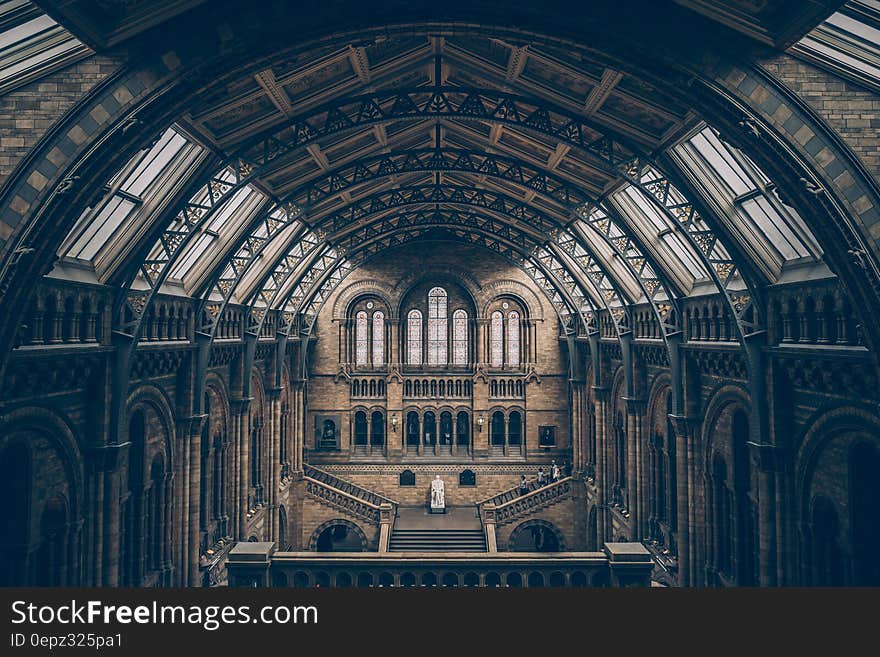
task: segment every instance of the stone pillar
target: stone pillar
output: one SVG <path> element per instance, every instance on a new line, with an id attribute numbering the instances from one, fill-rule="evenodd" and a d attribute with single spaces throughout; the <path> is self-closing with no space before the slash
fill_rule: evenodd
<path id="1" fill-rule="evenodd" d="M 389 341 L 386 348 L 390 356 L 389 361 L 390 366 L 399 368 L 400 364 L 403 360 L 401 353 L 400 337 L 400 326 L 401 320 L 398 318 L 392 318 L 388 317 L 385 322 L 389 332 Z"/>
<path id="2" fill-rule="evenodd" d="M 128 442 L 123 445 L 108 445 L 91 449 L 89 455 L 96 491 L 96 497 L 93 515 L 95 525 L 94 563 L 93 578 L 100 582 L 99 586 L 119 586 L 120 521 L 121 514 L 120 503 L 121 496 L 119 467 L 122 460 L 122 451 L 128 449 Z"/>
<path id="3" fill-rule="evenodd" d="M 634 542 L 619 543 L 609 542 L 604 545 L 603 549 L 608 559 L 610 574 L 610 583 L 612 587 L 649 587 L 651 574 L 654 565 L 651 554 L 642 544 Z"/>
<path id="4" fill-rule="evenodd" d="M 677 504 L 678 536 L 677 546 L 679 571 L 678 576 L 680 586 L 689 586 L 693 583 L 690 574 L 691 563 L 690 550 L 690 507 L 691 497 L 689 477 L 690 473 L 688 458 L 689 447 L 692 442 L 691 433 L 692 420 L 684 416 L 670 415 L 675 432 L 676 451 L 677 490 L 678 506 Z"/>
<path id="5" fill-rule="evenodd" d="M 394 508 L 390 503 L 384 502 L 380 504 L 380 531 L 378 552 L 386 554 L 389 550 L 390 540 L 393 529 L 394 515 Z"/>
<path id="6" fill-rule="evenodd" d="M 758 445 L 750 443 L 753 461 L 758 467 L 758 517 L 759 533 L 758 538 L 759 582 L 760 586 L 774 586 L 779 583 L 777 569 L 778 556 L 777 541 L 777 489 L 776 474 L 783 460 L 779 448 L 769 445 Z"/>
<path id="7" fill-rule="evenodd" d="M 201 502 L 201 437 L 203 424 L 206 418 L 205 414 L 191 417 L 189 432 L 189 478 L 188 551 L 187 560 L 188 586 L 195 587 L 200 585 L 199 574 L 200 542 L 199 537 L 201 526 L 200 518 Z"/>
<path id="8" fill-rule="evenodd" d="M 494 504 L 488 503 L 482 506 L 482 517 L 486 539 L 487 551 L 491 553 L 498 553 L 496 530 L 496 508 Z"/>
<path id="9" fill-rule="evenodd" d="M 235 536 L 242 540 L 246 540 L 249 493 L 249 454 L 250 432 L 250 404 L 252 397 L 233 399 L 231 403 L 236 435 L 237 455 L 236 489 L 238 513 Z"/>
<path id="10" fill-rule="evenodd" d="M 275 544 L 271 542 L 239 542 L 228 553 L 226 566 L 228 574 L 229 587 L 268 587 L 270 583 L 269 573 L 272 556 L 275 551 Z"/>
<path id="11" fill-rule="evenodd" d="M 608 431 L 610 398 L 610 392 L 608 388 L 594 385 L 593 390 L 596 424 L 596 464 L 597 508 L 598 540 L 600 544 L 606 541 L 611 533 L 611 524 L 608 505 L 609 505 L 610 491 L 609 487 L 611 480 Z"/>
<path id="12" fill-rule="evenodd" d="M 646 403 L 643 399 L 625 398 L 627 417 L 627 483 L 628 507 L 630 512 L 631 540 L 640 541 L 644 536 L 644 523 L 648 510 L 642 509 L 641 500 L 645 483 L 644 470 L 640 461 L 642 452 L 644 416 L 646 411 Z"/>
<path id="13" fill-rule="evenodd" d="M 175 496 L 178 502 L 179 511 L 176 515 L 174 526 L 174 531 L 177 542 L 177 548 L 174 560 L 177 567 L 177 574 L 176 581 L 178 586 L 186 586 L 188 582 L 189 560 L 189 544 L 190 534 L 189 530 L 190 476 L 190 470 L 189 461 L 191 452 L 190 447 L 189 423 L 185 420 L 178 423 L 177 431 L 178 437 L 178 459 L 175 474 L 176 487 Z"/>
<path id="14" fill-rule="evenodd" d="M 281 410 L 281 394 L 284 390 L 279 387 L 267 389 L 269 404 L 268 414 L 269 420 L 268 435 L 269 447 L 266 460 L 267 464 L 267 479 L 268 493 L 266 502 L 269 512 L 269 538 L 279 538 L 279 544 L 282 544 L 278 532 L 279 526 L 278 493 L 280 482 L 281 456 L 281 440 L 282 434 L 281 429 L 283 420 Z"/>

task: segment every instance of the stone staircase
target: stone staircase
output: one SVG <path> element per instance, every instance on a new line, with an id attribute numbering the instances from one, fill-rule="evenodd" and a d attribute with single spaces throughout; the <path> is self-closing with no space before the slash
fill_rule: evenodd
<path id="1" fill-rule="evenodd" d="M 394 552 L 486 552 L 485 533 L 480 529 L 473 530 L 469 529 L 395 529 L 392 534 L 389 551 Z"/>
<path id="2" fill-rule="evenodd" d="M 397 511 L 398 515 L 390 538 L 389 551 L 394 552 L 486 552 L 487 548 L 484 530 L 475 508 L 469 507 L 449 507 L 446 514 L 431 514 L 423 507 L 399 507 Z"/>
<path id="3" fill-rule="evenodd" d="M 396 505 L 395 501 L 352 483 L 339 478 L 329 473 L 311 465 L 305 464 L 303 469 L 303 473 L 305 477 L 320 483 L 325 486 L 344 493 L 370 505 L 377 507 L 384 503 Z"/>

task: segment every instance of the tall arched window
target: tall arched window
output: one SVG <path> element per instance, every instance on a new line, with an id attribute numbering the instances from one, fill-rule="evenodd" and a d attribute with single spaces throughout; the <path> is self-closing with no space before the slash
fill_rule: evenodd
<path id="1" fill-rule="evenodd" d="M 453 365 L 467 365 L 468 359 L 468 318 L 466 310 L 458 309 L 453 314 Z"/>
<path id="2" fill-rule="evenodd" d="M 447 292 L 442 288 L 436 287 L 429 290 L 428 301 L 428 365 L 446 365 L 448 357 L 447 316 Z"/>
<path id="3" fill-rule="evenodd" d="M 374 366 L 384 365 L 385 360 L 384 325 L 384 313 L 380 311 L 373 312 L 372 323 L 372 360 Z"/>
<path id="4" fill-rule="evenodd" d="M 490 364 L 494 367 L 502 367 L 503 363 L 503 316 L 500 311 L 496 311 L 491 314 L 490 337 Z"/>
<path id="5" fill-rule="evenodd" d="M 356 314 L 355 364 L 359 366 L 364 366 L 368 364 L 368 329 L 367 312 L 361 311 Z"/>
<path id="6" fill-rule="evenodd" d="M 518 367 L 520 362 L 520 317 L 519 313 L 515 311 L 511 311 L 508 316 L 507 355 L 507 362 L 509 366 Z"/>
<path id="7" fill-rule="evenodd" d="M 414 309 L 408 313 L 407 332 L 407 364 L 417 366 L 422 364 L 422 316 L 420 311 Z"/>

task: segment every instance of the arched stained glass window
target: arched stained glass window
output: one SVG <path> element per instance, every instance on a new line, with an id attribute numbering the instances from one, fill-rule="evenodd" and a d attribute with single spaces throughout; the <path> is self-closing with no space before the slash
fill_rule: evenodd
<path id="1" fill-rule="evenodd" d="M 501 367 L 503 364 L 503 316 L 500 311 L 496 311 L 491 314 L 490 337 L 490 364 L 494 367 Z"/>
<path id="2" fill-rule="evenodd" d="M 453 365 L 467 365 L 468 359 L 468 318 L 466 310 L 458 309 L 453 314 Z"/>
<path id="3" fill-rule="evenodd" d="M 428 301 L 428 365 L 446 365 L 448 357 L 447 316 L 447 292 L 442 288 L 436 287 L 429 290 Z"/>
<path id="4" fill-rule="evenodd" d="M 372 324 L 372 360 L 374 366 L 383 365 L 385 361 L 384 326 L 384 314 L 381 310 L 373 313 Z"/>
<path id="5" fill-rule="evenodd" d="M 516 367 L 520 365 L 520 317 L 519 313 L 515 311 L 511 311 L 508 315 L 507 342 L 507 361 L 508 365 Z"/>
<path id="6" fill-rule="evenodd" d="M 368 327 L 367 312 L 361 311 L 356 314 L 355 348 L 355 363 L 359 366 L 364 366 L 368 364 Z"/>
<path id="7" fill-rule="evenodd" d="M 422 315 L 420 311 L 414 309 L 408 313 L 407 328 L 407 364 L 417 366 L 422 364 Z"/>

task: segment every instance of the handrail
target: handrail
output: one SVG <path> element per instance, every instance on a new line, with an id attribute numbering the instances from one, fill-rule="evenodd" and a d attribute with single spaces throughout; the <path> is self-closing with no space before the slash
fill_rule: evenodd
<path id="1" fill-rule="evenodd" d="M 398 502 L 335 476 L 325 471 L 308 464 L 304 464 L 303 470 L 305 476 L 362 501 L 366 502 L 378 509 L 382 503 L 387 503 L 396 507 Z"/>

